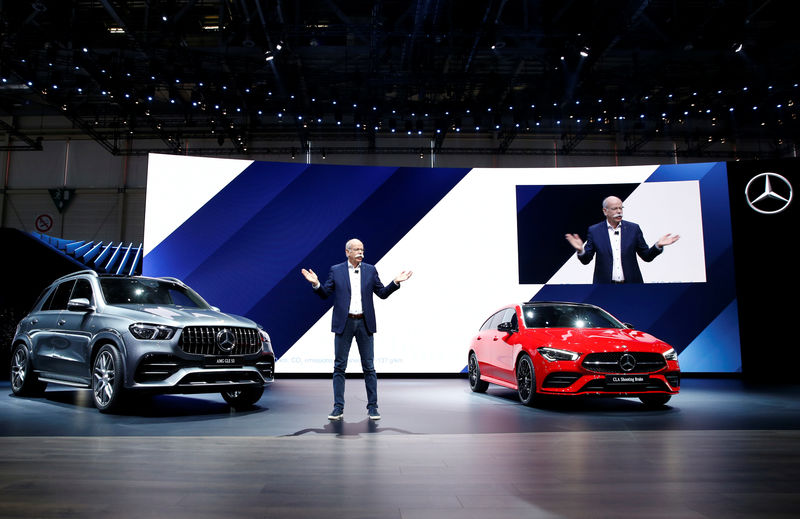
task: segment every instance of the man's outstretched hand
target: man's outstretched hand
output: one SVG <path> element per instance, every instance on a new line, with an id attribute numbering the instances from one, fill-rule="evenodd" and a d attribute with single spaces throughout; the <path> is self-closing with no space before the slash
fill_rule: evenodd
<path id="1" fill-rule="evenodd" d="M 412 276 L 413 272 L 411 271 L 403 271 L 394 278 L 394 282 L 399 285 L 402 282 L 407 280 Z"/>
<path id="2" fill-rule="evenodd" d="M 301 273 L 306 280 L 313 286 L 319 285 L 319 280 L 317 275 L 311 269 L 305 270 L 307 269 L 301 269 Z"/>
<path id="3" fill-rule="evenodd" d="M 670 245 L 676 242 L 680 237 L 679 235 L 675 235 L 668 233 L 659 239 L 656 245 L 659 247 L 663 247 L 667 245 Z"/>
<path id="4" fill-rule="evenodd" d="M 579 252 L 583 249 L 583 241 L 578 234 L 566 234 L 565 237 L 570 244 Z"/>

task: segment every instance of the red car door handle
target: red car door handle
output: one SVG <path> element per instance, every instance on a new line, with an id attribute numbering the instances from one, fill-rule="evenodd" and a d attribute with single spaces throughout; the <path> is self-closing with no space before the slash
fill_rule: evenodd
<path id="1" fill-rule="evenodd" d="M 497 341 L 499 339 L 496 337 L 497 336 L 493 337 L 493 341 Z"/>

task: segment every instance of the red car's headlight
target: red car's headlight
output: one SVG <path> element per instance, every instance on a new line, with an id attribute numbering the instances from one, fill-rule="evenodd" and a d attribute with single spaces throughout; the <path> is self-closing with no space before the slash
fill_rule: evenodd
<path id="1" fill-rule="evenodd" d="M 678 356 L 674 349 L 670 348 L 669 350 L 663 353 L 664 358 L 669 361 L 676 361 L 678 360 Z"/>
<path id="2" fill-rule="evenodd" d="M 547 347 L 541 347 L 537 349 L 538 353 L 547 360 L 552 362 L 555 361 L 574 361 L 581 357 L 579 353 L 571 351 Z"/>

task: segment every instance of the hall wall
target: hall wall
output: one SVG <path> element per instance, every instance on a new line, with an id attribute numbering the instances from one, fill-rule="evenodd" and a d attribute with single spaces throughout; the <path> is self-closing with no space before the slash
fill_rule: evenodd
<path id="1" fill-rule="evenodd" d="M 0 200 L 0 227 L 16 228 L 28 232 L 37 231 L 37 218 L 43 215 L 51 216 L 52 225 L 44 234 L 71 239 L 142 243 L 144 230 L 145 192 L 147 177 L 147 150 L 166 149 L 160 141 L 131 140 L 124 143 L 124 149 L 140 154 L 115 156 L 95 142 L 79 134 L 67 137 L 49 134 L 44 130 L 45 137 L 42 151 L 0 151 L 0 170 L 3 176 L 2 193 Z M 519 137 L 511 143 L 508 154 L 474 152 L 499 147 L 495 137 L 464 136 L 447 136 L 446 152 L 431 156 L 428 138 L 403 136 L 382 138 L 375 144 L 380 148 L 401 148 L 414 151 L 407 153 L 370 152 L 365 142 L 311 142 L 311 153 L 302 152 L 297 142 L 270 142 L 269 147 L 283 152 L 246 155 L 221 155 L 219 143 L 206 140 L 187 140 L 184 144 L 192 156 L 202 150 L 213 151 L 208 155 L 257 160 L 300 163 L 416 167 L 506 168 L 513 167 L 586 167 L 703 162 L 720 160 L 737 149 L 733 143 L 716 143 L 704 148 L 702 155 L 687 154 L 685 143 L 664 139 L 652 141 L 634 155 L 624 153 L 624 143 L 618 138 L 585 138 L 569 155 L 557 152 L 563 144 L 560 137 L 532 136 Z M 74 188 L 74 198 L 62 213 L 58 212 L 49 189 Z M 742 153 L 751 155 L 761 152 L 762 143 L 755 141 L 737 144 Z M 347 152 L 324 153 L 328 149 L 347 148 Z M 294 158 L 285 150 L 297 149 Z M 15 144 L 6 135 L 5 144 Z"/>

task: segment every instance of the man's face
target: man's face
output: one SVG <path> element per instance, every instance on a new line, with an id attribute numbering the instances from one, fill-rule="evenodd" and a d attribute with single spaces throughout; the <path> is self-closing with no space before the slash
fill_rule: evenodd
<path id="1" fill-rule="evenodd" d="M 618 199 L 614 198 L 608 201 L 603 211 L 609 224 L 615 227 L 621 222 L 623 213 L 623 208 L 622 201 Z"/>
<path id="2" fill-rule="evenodd" d="M 351 242 L 348 249 L 346 249 L 346 255 L 351 264 L 356 265 L 360 264 L 363 260 L 364 256 L 364 248 L 363 244 L 359 241 L 355 240 L 356 241 Z"/>

